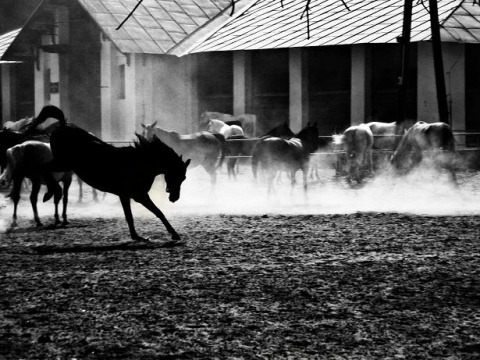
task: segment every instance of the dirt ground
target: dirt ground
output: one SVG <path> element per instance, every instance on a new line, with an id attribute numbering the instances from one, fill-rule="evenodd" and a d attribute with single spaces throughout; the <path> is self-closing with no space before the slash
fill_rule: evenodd
<path id="1" fill-rule="evenodd" d="M 19 228 L 8 229 L 13 205 L 0 193 L 0 359 L 428 359 L 480 359 L 480 178 L 474 172 L 460 175 L 460 187 L 456 190 L 439 176 L 428 173 L 419 174 L 421 182 L 414 185 L 412 178 L 396 181 L 382 176 L 355 190 L 326 179 L 311 180 L 307 196 L 299 189 L 291 191 L 285 180 L 277 186 L 277 192 L 268 198 L 262 183 L 250 187 L 248 171 L 242 169 L 238 181 L 229 181 L 223 173 L 214 191 L 200 171 L 200 182 L 185 182 L 181 201 L 169 205 L 162 194 L 161 180 L 155 185 L 154 198 L 183 238 L 181 244 L 172 244 L 161 223 L 138 206 L 134 208 L 137 229 L 141 235 L 151 237 L 152 243 L 131 243 L 118 199 L 110 195 L 95 203 L 88 188 L 82 203 L 76 203 L 77 185 L 72 188 L 69 214 L 70 224 L 65 228 L 33 227 L 28 199 L 21 200 Z M 40 215 L 46 224 L 51 223 L 52 203 L 40 205 Z"/>

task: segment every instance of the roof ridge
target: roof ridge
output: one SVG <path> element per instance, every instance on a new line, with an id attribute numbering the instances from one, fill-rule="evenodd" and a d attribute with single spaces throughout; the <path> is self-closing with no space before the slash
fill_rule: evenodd
<path id="1" fill-rule="evenodd" d="M 237 0 L 237 3 L 233 2 L 208 21 L 206 23 L 190 34 L 180 42 L 168 50 L 167 54 L 180 57 L 189 53 L 191 49 L 208 38 L 228 23 L 240 16 L 257 2 L 259 0 Z M 232 7 L 236 8 L 235 14 L 227 14 L 227 11 L 231 11 Z"/>

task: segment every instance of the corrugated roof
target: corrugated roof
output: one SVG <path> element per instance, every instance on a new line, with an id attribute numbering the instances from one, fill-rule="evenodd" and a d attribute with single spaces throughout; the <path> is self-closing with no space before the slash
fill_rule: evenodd
<path id="1" fill-rule="evenodd" d="M 402 32 L 403 16 L 403 1 L 395 0 L 344 0 L 349 9 L 344 6 L 340 0 L 311 0 L 309 13 L 310 27 L 310 39 L 308 35 L 306 14 L 304 12 L 307 1 L 291 0 L 258 0 L 240 14 L 216 29 L 211 36 L 198 42 L 189 52 L 227 51 L 336 45 L 346 45 L 364 43 L 395 43 Z M 460 39 L 467 39 L 466 34 L 472 31 L 466 30 L 472 21 L 471 17 L 479 18 L 480 6 L 471 4 L 473 0 L 438 0 L 439 19 L 441 23 L 447 19 L 446 27 L 442 32 L 443 40 Z M 429 40 L 431 36 L 428 2 L 413 1 L 411 40 L 415 42 Z M 475 27 L 474 32 L 478 34 L 478 23 L 473 21 Z M 460 28 L 463 32 L 463 36 L 459 37 Z M 178 51 L 175 55 L 184 55 Z M 455 16 L 451 16 L 456 9 Z"/>
<path id="2" fill-rule="evenodd" d="M 480 6 L 473 3 L 473 0 L 469 0 L 463 2 L 444 22 L 441 31 L 441 36 L 444 41 L 475 43 L 480 42 Z"/>
<path id="3" fill-rule="evenodd" d="M 21 29 L 21 28 L 9 32 L 2 35 L 0 35 L 0 60 L 8 48 L 15 39 L 18 34 L 20 33 Z M 1 60 L 0 63 L 14 63 L 17 61 L 5 61 Z"/>
<path id="4" fill-rule="evenodd" d="M 144 0 L 132 15 L 119 30 L 115 30 L 137 4 L 139 0 L 78 0 L 119 50 L 125 53 L 138 53 L 163 54 L 184 39 L 190 34 L 213 18 L 230 5 L 230 0 Z"/>

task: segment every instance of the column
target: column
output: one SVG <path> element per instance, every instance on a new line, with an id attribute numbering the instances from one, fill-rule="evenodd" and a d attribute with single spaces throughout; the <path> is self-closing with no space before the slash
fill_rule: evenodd
<path id="1" fill-rule="evenodd" d="M 13 121 L 17 120 L 16 107 L 16 97 L 15 74 L 14 75 L 15 68 L 15 64 L 0 64 L 1 72 L 1 82 L 2 116 L 2 125 L 8 121 Z"/>
<path id="2" fill-rule="evenodd" d="M 434 73 L 432 44 L 429 42 L 420 42 L 417 46 L 418 51 L 417 68 L 417 117 L 418 121 L 433 122 L 439 121 L 438 107 L 436 93 L 435 75 Z"/>
<path id="3" fill-rule="evenodd" d="M 366 44 L 362 44 L 358 45 L 353 45 L 351 53 L 351 125 L 357 125 L 362 123 L 371 121 L 371 77 L 369 49 Z"/>
<path id="4" fill-rule="evenodd" d="M 69 111 L 69 91 L 70 87 L 69 82 L 69 66 L 68 62 L 69 56 L 67 53 L 58 54 L 59 68 L 59 103 L 61 108 L 68 117 Z M 56 16 L 58 28 L 58 44 L 69 45 L 69 28 L 70 24 L 69 19 L 69 11 L 67 7 L 58 7 L 56 11 Z"/>
<path id="5" fill-rule="evenodd" d="M 289 51 L 289 119 L 290 127 L 294 133 L 298 133 L 305 126 L 308 121 L 308 69 L 306 57 L 301 48 L 291 48 Z"/>
<path id="6" fill-rule="evenodd" d="M 251 57 L 251 53 L 247 51 L 235 51 L 233 54 L 233 76 L 234 80 L 233 89 L 233 111 L 235 115 L 245 114 L 250 112 L 252 97 L 252 78 Z"/>

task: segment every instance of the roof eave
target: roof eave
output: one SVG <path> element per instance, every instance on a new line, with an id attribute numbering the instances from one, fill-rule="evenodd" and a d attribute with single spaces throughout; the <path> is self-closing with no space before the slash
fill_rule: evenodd
<path id="1" fill-rule="evenodd" d="M 243 14 L 246 11 L 258 1 L 256 0 L 238 0 L 235 4 L 234 14 L 231 14 L 232 10 L 232 5 L 228 6 L 209 21 L 189 35 L 179 43 L 168 50 L 167 55 L 174 55 L 180 57 L 191 53 L 191 50 L 211 36 L 227 24 Z"/>

